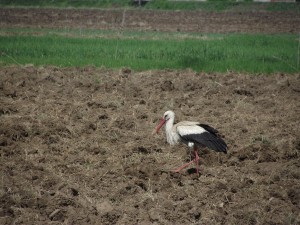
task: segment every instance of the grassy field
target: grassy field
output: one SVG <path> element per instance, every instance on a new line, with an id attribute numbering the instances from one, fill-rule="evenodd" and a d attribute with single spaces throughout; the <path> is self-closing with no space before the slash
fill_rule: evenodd
<path id="1" fill-rule="evenodd" d="M 154 0 L 153 0 L 146 4 L 143 8 L 149 9 L 172 10 L 194 10 L 215 11 L 234 10 L 243 11 L 256 10 L 279 11 L 295 11 L 300 12 L 300 3 L 291 3 L 266 3 L 252 2 L 252 0 L 246 0 L 238 2 L 234 0 L 225 0 L 221 1 L 209 0 L 207 2 L 183 1 Z M 26 1 L 22 0 L 0 0 L 0 6 L 5 7 L 63 7 L 88 8 L 112 8 L 110 7 L 119 8 L 124 8 L 136 7 L 131 0 L 64 0 L 30 0 Z"/>
<path id="2" fill-rule="evenodd" d="M 63 67 L 68 66 L 84 66 L 88 65 L 103 66 L 109 68 L 129 67 L 135 70 L 160 69 L 181 69 L 190 68 L 194 70 L 210 72 L 214 71 L 223 72 L 230 70 L 243 72 L 260 73 L 285 72 L 290 73 L 299 72 L 299 36 L 290 34 L 282 35 L 266 35 L 232 34 L 228 35 L 214 34 L 205 35 L 201 34 L 170 33 L 158 32 L 130 32 L 79 30 L 44 30 L 37 37 L 30 34 L 38 30 L 10 29 L 11 36 L 1 35 L 0 40 L 2 44 L 0 48 L 1 53 L 0 60 L 0 65 L 15 64 L 23 64 L 45 65 L 50 64 Z"/>
<path id="3" fill-rule="evenodd" d="M 0 5 L 3 6 L 24 6 L 45 7 L 101 7 L 99 8 L 108 7 L 129 7 L 131 1 L 129 0 L 76 0 L 72 0 L 74 1 L 66 0 L 50 0 L 52 1 L 46 0 L 30 0 L 26 1 L 22 0 L 0 0 Z"/>
<path id="4" fill-rule="evenodd" d="M 130 67 L 135 70 L 160 69 L 170 68 L 175 69 L 181 69 L 190 68 L 194 70 L 210 72 L 214 71 L 223 72 L 230 70 L 242 72 L 263 73 L 285 72 L 290 73 L 299 72 L 299 49 L 300 44 L 299 35 L 293 34 L 270 35 L 248 34 L 214 34 L 171 32 L 94 30 L 90 29 L 52 29 L 2 28 L 0 34 L 1 46 L 0 65 L 16 64 L 25 65 L 23 64 L 45 65 L 50 64 L 60 66 L 81 66 L 92 65 L 113 68 Z M 245 11 L 261 9 L 273 11 L 300 11 L 300 3 L 254 3 L 250 1 L 237 2 L 231 1 L 183 2 L 178 1 L 172 2 L 165 0 L 154 0 L 145 5 L 145 9 L 180 10 L 198 10 L 215 11 L 234 10 Z M 44 0 L 31 0 L 27 1 L 17 0 L 0 0 L 0 6 L 7 7 L 79 7 L 88 8 L 133 7 L 131 0 L 54 0 L 50 1 Z"/>
<path id="5" fill-rule="evenodd" d="M 279 2 L 266 3 L 254 2 L 250 0 L 240 1 L 238 2 L 234 0 L 230 0 L 220 1 L 212 0 L 205 2 L 198 2 L 192 1 L 188 2 L 184 1 L 173 1 L 173 2 L 166 0 L 155 0 L 148 4 L 147 4 L 145 8 L 153 9 L 172 10 L 192 10 L 215 11 L 234 10 L 243 11 L 247 11 L 263 9 L 269 11 L 296 11 L 300 12 L 300 4 L 290 4 Z"/>

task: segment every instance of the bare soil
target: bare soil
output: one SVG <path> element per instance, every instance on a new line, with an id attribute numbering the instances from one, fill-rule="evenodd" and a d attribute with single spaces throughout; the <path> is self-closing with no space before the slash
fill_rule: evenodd
<path id="1" fill-rule="evenodd" d="M 299 129 L 300 101 L 300 76 L 279 74 L 271 76 L 228 73 L 224 74 L 208 74 L 189 71 L 158 71 L 136 72 L 126 69 L 115 71 L 90 67 L 83 68 L 21 67 L 12 66 L 0 69 L 0 93 L 1 99 L 0 118 L 1 178 L 0 201 L 1 205 L 0 224 L 226 224 L 300 224 L 300 142 Z M 171 171 L 190 159 L 189 149 L 181 144 L 173 148 L 167 144 L 163 133 L 156 135 L 150 135 L 166 109 L 174 109 L 178 120 L 193 120 L 212 125 L 222 133 L 229 146 L 229 153 L 225 155 L 204 149 L 200 152 L 201 176 L 197 177 L 192 167 L 179 174 Z"/>
<path id="2" fill-rule="evenodd" d="M 63 28 L 118 29 L 146 30 L 157 31 L 176 31 L 191 32 L 214 33 L 228 33 L 232 32 L 255 33 L 299 33 L 300 27 L 300 15 L 296 12 L 274 12 L 260 11 L 215 12 L 191 11 L 164 11 L 123 9 L 110 10 L 88 9 L 33 9 L 11 8 L 2 8 L 0 11 L 0 27 L 28 27 L 51 28 Z"/>
<path id="3" fill-rule="evenodd" d="M 0 67 L 0 183 L 0 224 L 207 224 L 300 224 L 300 75 L 275 74 L 269 75 L 238 74 L 233 72 L 222 74 L 197 73 L 189 70 L 179 71 L 170 70 L 137 72 L 126 68 L 118 71 L 92 67 L 78 68 L 37 67 L 29 66 Z M 190 150 L 182 145 L 172 147 L 167 144 L 163 132 L 158 135 L 151 134 L 164 112 L 170 109 L 175 111 L 178 120 L 192 120 L 209 124 L 220 131 L 229 147 L 227 156 L 202 148 L 200 152 L 200 176 L 196 177 L 194 165 L 178 174 L 171 171 L 190 159 Z M 100 19 L 102 10 L 46 10 L 1 9 L 1 27 L 27 26 L 56 27 L 66 26 L 77 27 L 111 28 L 120 23 L 119 11 L 110 11 L 111 18 L 119 18 L 106 23 L 110 19 Z M 245 14 L 224 14 L 226 18 L 236 17 L 234 24 L 221 26 L 219 32 L 243 31 L 256 32 L 291 32 L 297 25 L 295 16 L 269 13 L 274 19 L 281 15 L 292 23 L 282 22 L 266 26 L 262 19 L 247 25 L 239 19 Z M 185 30 L 212 32 L 215 28 L 208 25 L 195 28 L 176 23 L 176 16 L 189 17 L 182 12 L 159 12 L 145 11 L 149 18 L 166 24 L 145 22 L 146 25 L 129 23 L 126 11 L 126 25 L 139 29 Z M 213 13 L 206 18 L 198 17 L 197 21 L 206 20 L 215 21 Z M 55 19 L 47 15 L 67 16 L 65 20 Z M 81 14 L 87 16 L 87 20 L 75 20 Z M 254 21 L 265 13 L 254 18 L 249 16 L 247 21 Z M 91 17 L 93 11 L 99 13 L 99 17 Z M 171 22 L 170 15 L 176 15 Z M 143 15 L 138 10 L 136 14 Z"/>

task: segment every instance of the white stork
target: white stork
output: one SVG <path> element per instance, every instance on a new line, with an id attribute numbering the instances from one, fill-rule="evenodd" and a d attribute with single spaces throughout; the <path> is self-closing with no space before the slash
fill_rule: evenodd
<path id="1" fill-rule="evenodd" d="M 178 143 L 178 142 L 182 142 L 190 147 L 194 147 L 194 159 L 188 163 L 182 166 L 175 170 L 176 173 L 180 171 L 194 162 L 196 166 L 196 171 L 199 175 L 199 169 L 198 165 L 199 159 L 197 148 L 205 146 L 209 148 L 218 152 L 222 152 L 227 153 L 227 146 L 226 144 L 219 135 L 219 132 L 215 129 L 205 124 L 201 124 L 197 122 L 185 121 L 180 122 L 174 125 L 175 115 L 173 111 L 168 111 L 164 113 L 164 114 L 159 124 L 156 128 L 156 133 L 158 133 L 160 129 L 163 125 L 167 125 L 165 127 L 167 141 L 170 145 L 174 145 Z"/>

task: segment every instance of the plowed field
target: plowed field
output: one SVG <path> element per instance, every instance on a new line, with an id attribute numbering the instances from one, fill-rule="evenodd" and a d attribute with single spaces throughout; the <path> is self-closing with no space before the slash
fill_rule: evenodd
<path id="1" fill-rule="evenodd" d="M 168 70 L 136 72 L 129 69 L 113 70 L 91 67 L 79 68 L 35 67 L 29 66 L 0 67 L 0 169 L 1 173 L 0 200 L 0 224 L 204 224 L 300 224 L 300 76 L 283 74 L 263 75 L 229 73 L 221 74 L 197 73 L 189 70 L 181 71 Z M 269 22 L 259 19 L 267 14 L 259 14 L 255 17 L 248 17 L 249 24 L 240 18 L 245 14 L 223 14 L 234 23 L 221 26 L 222 18 L 216 20 L 214 12 L 205 17 L 195 16 L 195 25 L 187 26 L 185 22 L 192 15 L 181 12 L 144 12 L 149 18 L 160 23 L 141 22 L 138 18 L 130 23 L 126 13 L 125 27 L 139 29 L 177 30 L 217 32 L 294 32 L 299 24 L 299 16 L 267 13 L 271 18 Z M 192 120 L 211 125 L 220 131 L 229 147 L 227 156 L 202 148 L 200 152 L 200 177 L 195 176 L 193 166 L 179 174 L 171 171 L 190 159 L 190 150 L 182 145 L 172 147 L 167 144 L 164 133 L 152 136 L 152 131 L 165 111 L 170 109 L 175 111 L 177 120 Z M 27 10 L 17 9 L 1 9 L 1 26 L 42 27 L 80 26 L 98 28 L 113 28 L 122 17 L 117 16 L 118 11 L 112 11 L 110 16 L 101 19 L 102 10 L 52 10 L 50 17 L 47 9 Z M 202 20 L 215 22 L 215 26 L 201 26 Z M 87 15 L 87 20 L 76 20 L 76 15 Z M 276 23 L 277 15 L 283 15 L 282 23 Z M 181 23 L 176 20 L 179 16 L 186 19 Z M 99 13 L 99 17 L 93 16 L 91 12 Z"/>

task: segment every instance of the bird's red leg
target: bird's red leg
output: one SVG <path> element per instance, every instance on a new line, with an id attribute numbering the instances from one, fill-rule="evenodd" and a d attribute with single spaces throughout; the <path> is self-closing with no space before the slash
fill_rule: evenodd
<path id="1" fill-rule="evenodd" d="M 196 172 L 199 176 L 199 157 L 196 146 L 194 148 L 194 152 L 195 158 L 191 161 L 189 163 L 185 164 L 182 166 L 175 170 L 173 171 L 176 172 L 180 172 L 180 171 L 188 166 L 194 162 L 196 167 Z"/>
<path id="2" fill-rule="evenodd" d="M 190 161 L 189 163 L 185 164 L 177 169 L 173 171 L 176 172 L 180 172 L 180 171 L 188 166 L 194 162 L 194 160 Z"/>
<path id="3" fill-rule="evenodd" d="M 194 147 L 194 152 L 195 156 L 194 163 L 195 161 L 196 171 L 197 175 L 199 175 L 199 156 L 197 151 L 197 147 L 195 145 Z"/>

